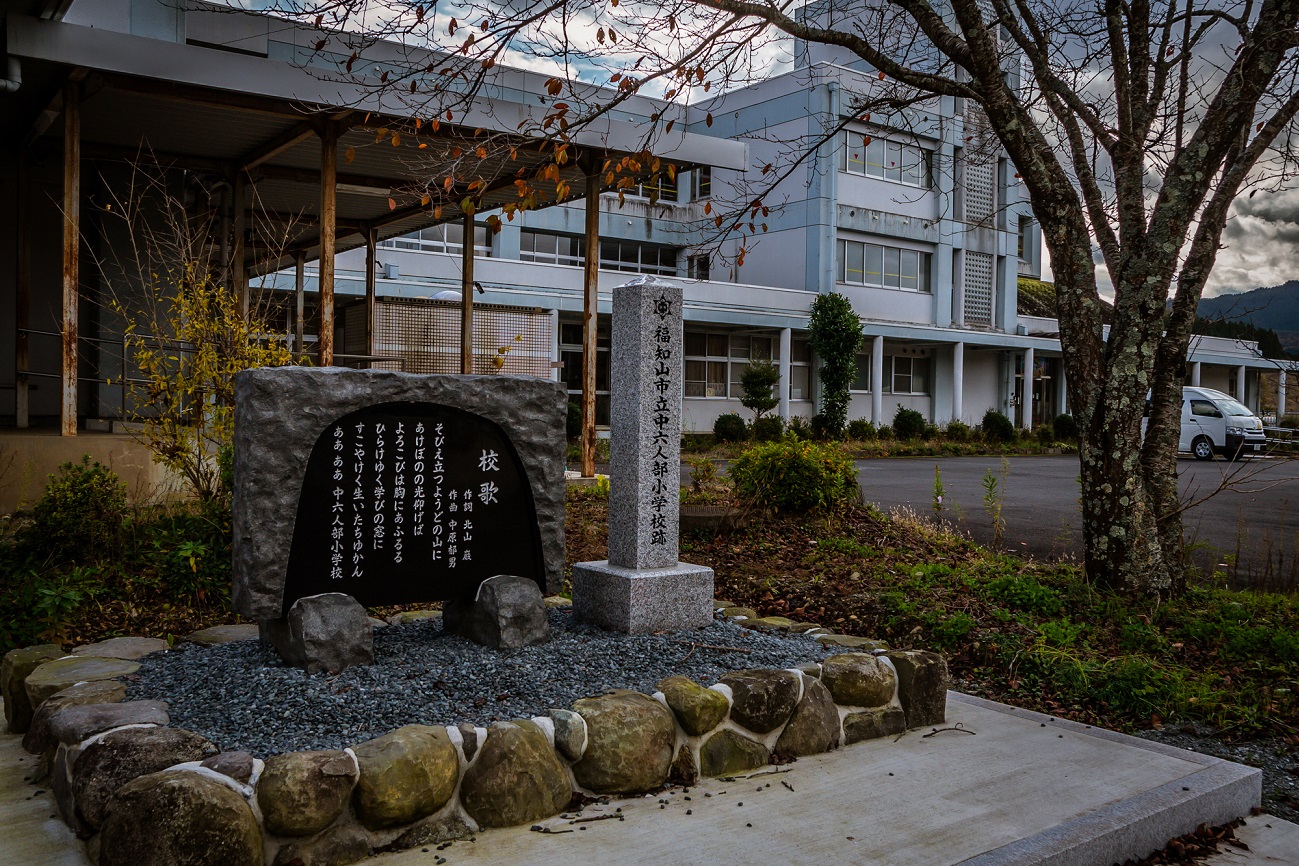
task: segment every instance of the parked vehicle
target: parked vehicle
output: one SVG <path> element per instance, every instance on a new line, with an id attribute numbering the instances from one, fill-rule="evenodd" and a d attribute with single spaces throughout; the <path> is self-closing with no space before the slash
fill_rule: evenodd
<path id="1" fill-rule="evenodd" d="M 1262 453 L 1266 441 L 1262 420 L 1248 408 L 1230 396 L 1217 390 L 1200 387 L 1184 387 L 1179 451 L 1191 453 L 1197 460 L 1210 460 L 1218 453 L 1232 460 L 1243 455 Z"/>

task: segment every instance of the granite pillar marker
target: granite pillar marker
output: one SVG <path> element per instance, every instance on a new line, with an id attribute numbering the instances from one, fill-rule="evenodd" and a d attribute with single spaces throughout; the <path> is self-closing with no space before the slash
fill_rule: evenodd
<path id="1" fill-rule="evenodd" d="M 633 633 L 700 627 L 712 621 L 713 570 L 678 562 L 681 408 L 683 373 L 682 288 L 647 276 L 613 289 L 611 396 L 612 443 L 610 481 L 609 560 L 575 564 L 573 571 L 574 612 L 578 619 L 612 630 Z"/>

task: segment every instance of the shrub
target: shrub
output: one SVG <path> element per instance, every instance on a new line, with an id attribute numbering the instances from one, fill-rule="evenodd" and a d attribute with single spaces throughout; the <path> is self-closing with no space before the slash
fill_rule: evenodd
<path id="1" fill-rule="evenodd" d="M 937 439 L 939 435 L 939 428 L 934 424 L 930 422 L 926 422 L 923 427 L 922 436 L 923 439 L 931 441 Z"/>
<path id="2" fill-rule="evenodd" d="M 877 432 L 873 422 L 862 419 L 857 419 L 849 422 L 847 429 L 849 438 L 858 441 L 868 441 L 876 438 Z"/>
<path id="3" fill-rule="evenodd" d="M 125 486 L 114 472 L 85 455 L 80 463 L 64 463 L 56 474 L 51 474 L 48 487 L 32 509 L 32 521 L 26 528 L 23 539 L 30 550 L 42 552 L 58 561 L 72 560 L 86 562 L 110 558 L 119 552 L 127 509 Z"/>
<path id="4" fill-rule="evenodd" d="M 784 420 L 778 416 L 765 416 L 754 420 L 751 429 L 751 438 L 758 442 L 767 442 L 779 440 L 784 435 Z"/>
<path id="5" fill-rule="evenodd" d="M 804 512 L 844 501 L 855 492 L 857 485 L 854 463 L 835 445 L 820 445 L 788 437 L 777 442 L 760 444 L 750 448 L 733 461 L 728 473 L 737 494 L 759 505 L 777 511 Z"/>
<path id="6" fill-rule="evenodd" d="M 970 427 L 964 423 L 958 420 L 953 420 L 947 424 L 944 430 L 944 434 L 947 439 L 954 442 L 965 442 L 969 440 L 971 431 Z"/>
<path id="7" fill-rule="evenodd" d="M 899 440 L 914 440 L 922 437 L 926 423 L 924 417 L 917 411 L 906 408 L 899 404 L 893 420 L 893 430 Z"/>
<path id="8" fill-rule="evenodd" d="M 1299 429 L 1299 414 L 1285 414 L 1278 422 L 1278 426 L 1290 429 Z"/>
<path id="9" fill-rule="evenodd" d="M 838 439 L 842 436 L 847 417 L 849 390 L 857 374 L 856 355 L 863 339 L 861 322 L 848 298 L 838 293 L 829 292 L 817 295 L 813 303 L 808 329 L 809 343 L 821 362 L 818 372 L 821 388 L 821 413 L 825 416 L 824 425 L 830 438 Z"/>
<path id="10" fill-rule="evenodd" d="M 713 431 L 715 437 L 719 443 L 736 442 L 745 440 L 748 436 L 748 429 L 742 417 L 735 413 L 728 413 L 719 416 L 714 422 Z"/>
<path id="11" fill-rule="evenodd" d="M 793 437 L 799 439 L 807 439 L 811 438 L 811 428 L 805 419 L 800 416 L 792 416 L 789 421 L 788 426 L 788 433 Z"/>
<path id="12" fill-rule="evenodd" d="M 761 419 L 765 413 L 775 408 L 779 402 L 775 389 L 780 381 L 779 369 L 767 361 L 756 361 L 748 364 L 741 374 L 741 385 L 742 391 L 741 404 L 754 413 L 755 422 Z"/>
<path id="13" fill-rule="evenodd" d="M 569 401 L 567 405 L 566 424 L 566 435 L 569 440 L 578 439 L 581 435 L 582 418 L 581 405 L 575 401 Z"/>
<path id="14" fill-rule="evenodd" d="M 833 432 L 830 419 L 823 413 L 818 413 L 812 417 L 810 428 L 810 435 L 813 440 L 822 442 L 838 438 Z"/>
<path id="15" fill-rule="evenodd" d="M 1077 423 L 1073 416 L 1068 414 L 1060 414 L 1053 420 L 1052 426 L 1056 440 L 1061 442 L 1076 443 L 1079 439 L 1080 431 Z"/>
<path id="16" fill-rule="evenodd" d="M 877 436 L 880 440 L 887 441 L 893 440 L 895 437 L 895 433 L 892 427 L 887 425 L 877 428 Z"/>
<path id="17" fill-rule="evenodd" d="M 1056 442 L 1056 437 L 1053 425 L 1048 425 L 1044 424 L 1039 426 L 1033 431 L 1039 444 L 1046 446 L 1053 446 Z"/>
<path id="18" fill-rule="evenodd" d="M 1015 441 L 1016 433 L 1014 425 L 1006 415 L 994 409 L 989 409 L 985 414 L 981 425 L 984 437 L 990 442 L 1006 443 Z"/>

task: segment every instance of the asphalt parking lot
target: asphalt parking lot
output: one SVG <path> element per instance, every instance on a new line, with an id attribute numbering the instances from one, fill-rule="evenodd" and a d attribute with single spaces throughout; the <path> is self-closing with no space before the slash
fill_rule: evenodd
<path id="1" fill-rule="evenodd" d="M 1073 456 L 1048 456 L 1003 458 L 987 457 L 874 459 L 857 462 L 864 500 L 884 508 L 905 507 L 932 516 L 934 470 L 937 465 L 945 488 L 943 517 L 984 545 L 992 543 L 992 523 L 984 507 L 983 477 L 988 470 L 1004 478 L 1005 548 L 1043 558 L 1080 558 L 1082 543 L 1077 457 Z M 1184 513 L 1187 538 L 1193 545 L 1195 562 L 1203 569 L 1224 570 L 1235 583 L 1271 588 L 1295 588 L 1299 583 L 1299 460 L 1256 458 L 1231 463 L 1221 460 L 1201 463 L 1187 457 L 1178 461 L 1179 483 L 1184 499 L 1195 501 L 1219 490 Z"/>

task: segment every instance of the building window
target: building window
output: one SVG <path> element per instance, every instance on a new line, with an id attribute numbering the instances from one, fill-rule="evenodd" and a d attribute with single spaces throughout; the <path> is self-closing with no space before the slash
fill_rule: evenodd
<path id="1" fill-rule="evenodd" d="M 930 268 L 931 254 L 881 245 L 844 240 L 839 240 L 838 245 L 838 280 L 843 283 L 891 288 L 922 292 L 930 292 Z"/>
<path id="2" fill-rule="evenodd" d="M 428 227 L 407 235 L 386 239 L 378 242 L 377 247 L 387 249 L 458 254 L 463 251 L 463 224 L 456 222 L 450 222 Z M 491 252 L 488 230 L 486 226 L 474 226 L 474 250 L 476 256 L 489 257 Z"/>
<path id="3" fill-rule="evenodd" d="M 687 274 L 688 278 L 696 280 L 705 281 L 709 279 L 710 273 L 710 265 L 709 256 L 705 255 L 693 255 L 688 257 L 687 262 Z"/>
<path id="4" fill-rule="evenodd" d="M 929 359 L 924 357 L 896 356 L 891 358 L 891 393 L 895 395 L 929 395 Z"/>
<path id="5" fill-rule="evenodd" d="M 617 191 L 627 198 L 652 199 L 657 203 L 677 203 L 679 199 L 679 190 L 677 181 L 667 177 L 665 171 L 658 179 L 634 185 Z"/>
<path id="6" fill-rule="evenodd" d="M 845 131 L 841 137 L 839 167 L 841 171 L 902 183 L 927 189 L 932 186 L 932 152 L 926 148 L 892 141 L 853 131 Z"/>
<path id="7" fill-rule="evenodd" d="M 582 324 L 573 322 L 561 322 L 559 329 L 560 357 L 562 364 L 562 376 L 570 401 L 580 404 L 582 392 Z M 610 324 L 606 321 L 597 323 L 596 381 L 595 404 L 597 426 L 608 426 L 610 422 Z"/>
<path id="8" fill-rule="evenodd" d="M 708 199 L 711 195 L 711 167 L 703 166 L 693 172 L 691 182 L 691 200 L 696 201 Z"/>
<path id="9" fill-rule="evenodd" d="M 738 398 L 742 395 L 741 378 L 745 367 L 751 362 L 770 362 L 776 359 L 777 341 L 768 335 L 734 334 L 686 330 L 684 336 L 685 373 L 684 396 L 699 398 Z M 802 366 L 805 372 L 809 365 L 805 362 Z M 801 396 L 796 399 L 807 399 Z"/>
<path id="10" fill-rule="evenodd" d="M 1024 216 L 1020 216 L 1018 220 L 1018 257 L 1022 260 L 1030 260 L 1031 256 L 1025 254 L 1031 249 L 1031 242 L 1033 221 L 1031 217 Z"/>
<path id="11" fill-rule="evenodd" d="M 856 377 L 850 389 L 851 391 L 860 392 L 869 392 L 872 390 L 871 379 L 871 356 L 867 354 L 859 354 L 856 359 Z"/>
<path id="12" fill-rule="evenodd" d="M 584 242 L 580 237 L 545 233 L 523 230 L 520 234 L 520 260 L 524 261 L 575 266 L 581 266 L 584 261 Z"/>
<path id="13" fill-rule="evenodd" d="M 676 248 L 619 240 L 602 240 L 600 244 L 600 267 L 606 270 L 672 276 L 677 276 L 677 262 L 678 252 Z"/>

